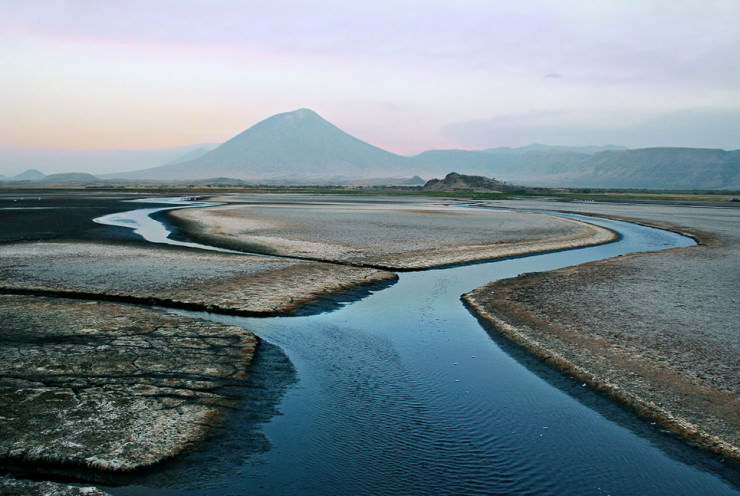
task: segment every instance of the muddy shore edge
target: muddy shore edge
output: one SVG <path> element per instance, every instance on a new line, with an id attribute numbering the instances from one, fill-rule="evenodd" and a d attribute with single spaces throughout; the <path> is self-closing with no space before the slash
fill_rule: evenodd
<path id="1" fill-rule="evenodd" d="M 738 397 L 736 393 L 698 383 L 691 377 L 659 369 L 660 365 L 638 355 L 639 359 L 608 349 L 602 336 L 593 336 L 566 319 L 558 319 L 526 298 L 533 293 L 549 291 L 540 289 L 552 281 L 563 280 L 570 284 L 591 269 L 608 277 L 619 275 L 623 264 L 633 261 L 649 263 L 650 258 L 710 250 L 723 245 L 723 241 L 710 232 L 671 224 L 662 221 L 630 218 L 625 216 L 588 213 L 593 216 L 625 221 L 670 231 L 690 237 L 697 242 L 696 246 L 652 252 L 631 254 L 551 271 L 527 274 L 490 283 L 461 296 L 466 307 L 492 332 L 498 333 L 544 362 L 570 375 L 694 444 L 719 454 L 735 464 L 740 464 L 740 445 L 731 433 L 739 426 L 737 415 Z M 701 402 L 711 418 L 705 427 L 691 407 L 681 408 L 681 402 L 693 397 L 694 402 Z M 661 378 L 651 385 L 650 373 L 658 373 Z M 684 397 L 677 401 L 672 395 Z"/>

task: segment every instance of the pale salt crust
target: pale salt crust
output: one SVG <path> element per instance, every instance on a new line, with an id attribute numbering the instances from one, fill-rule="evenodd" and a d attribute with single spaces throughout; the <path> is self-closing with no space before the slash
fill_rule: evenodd
<path id="1" fill-rule="evenodd" d="M 600 244 L 614 240 L 616 235 L 611 231 L 579 221 L 543 214 L 420 204 L 410 207 L 406 204 L 368 205 L 353 203 L 348 205 L 250 205 L 236 204 L 211 208 L 176 211 L 171 214 L 183 222 L 191 234 L 212 243 L 223 244 L 235 248 L 256 249 L 276 255 L 355 264 L 366 264 L 392 270 L 417 269 Z"/>

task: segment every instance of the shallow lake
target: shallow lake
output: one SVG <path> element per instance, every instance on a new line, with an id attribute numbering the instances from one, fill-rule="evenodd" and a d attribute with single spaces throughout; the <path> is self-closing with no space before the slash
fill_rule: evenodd
<path id="1" fill-rule="evenodd" d="M 252 329 L 265 343 L 253 368 L 253 383 L 244 394 L 244 406 L 201 449 L 131 481 L 128 486 L 105 488 L 114 494 L 591 494 L 740 494 L 737 472 L 724 467 L 720 459 L 691 446 L 538 361 L 485 329 L 460 301 L 460 295 L 490 281 L 527 272 L 548 270 L 636 251 L 656 250 L 693 244 L 692 240 L 672 233 L 616 221 L 588 219 L 620 232 L 621 240 L 607 245 L 421 272 L 402 273 L 394 285 L 331 312 L 299 317 L 251 318 L 180 312 Z"/>

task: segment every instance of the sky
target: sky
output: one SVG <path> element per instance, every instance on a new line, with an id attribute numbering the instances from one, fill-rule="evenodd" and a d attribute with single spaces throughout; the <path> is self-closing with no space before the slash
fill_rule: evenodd
<path id="1" fill-rule="evenodd" d="M 429 149 L 521 146 L 535 142 L 557 145 L 683 146 L 740 149 L 740 0 L 487 0 L 425 1 L 171 0 L 0 0 L 0 149 L 105 150 L 155 149 L 224 141 L 271 115 L 307 107 L 356 137 L 396 153 L 413 154 Z M 13 173 L 12 166 L 0 162 L 0 174 Z"/>

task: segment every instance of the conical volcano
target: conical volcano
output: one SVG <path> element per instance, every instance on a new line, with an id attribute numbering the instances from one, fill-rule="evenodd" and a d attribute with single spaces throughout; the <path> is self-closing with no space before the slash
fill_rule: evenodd
<path id="1" fill-rule="evenodd" d="M 195 160 L 163 166 L 125 174 L 118 177 L 167 180 L 198 179 L 225 177 L 244 179 L 302 179 L 344 177 L 386 177 L 407 175 L 414 163 L 408 158 L 388 152 L 351 136 L 324 119 L 311 109 L 300 109 L 292 112 L 278 114 L 260 122 Z"/>

